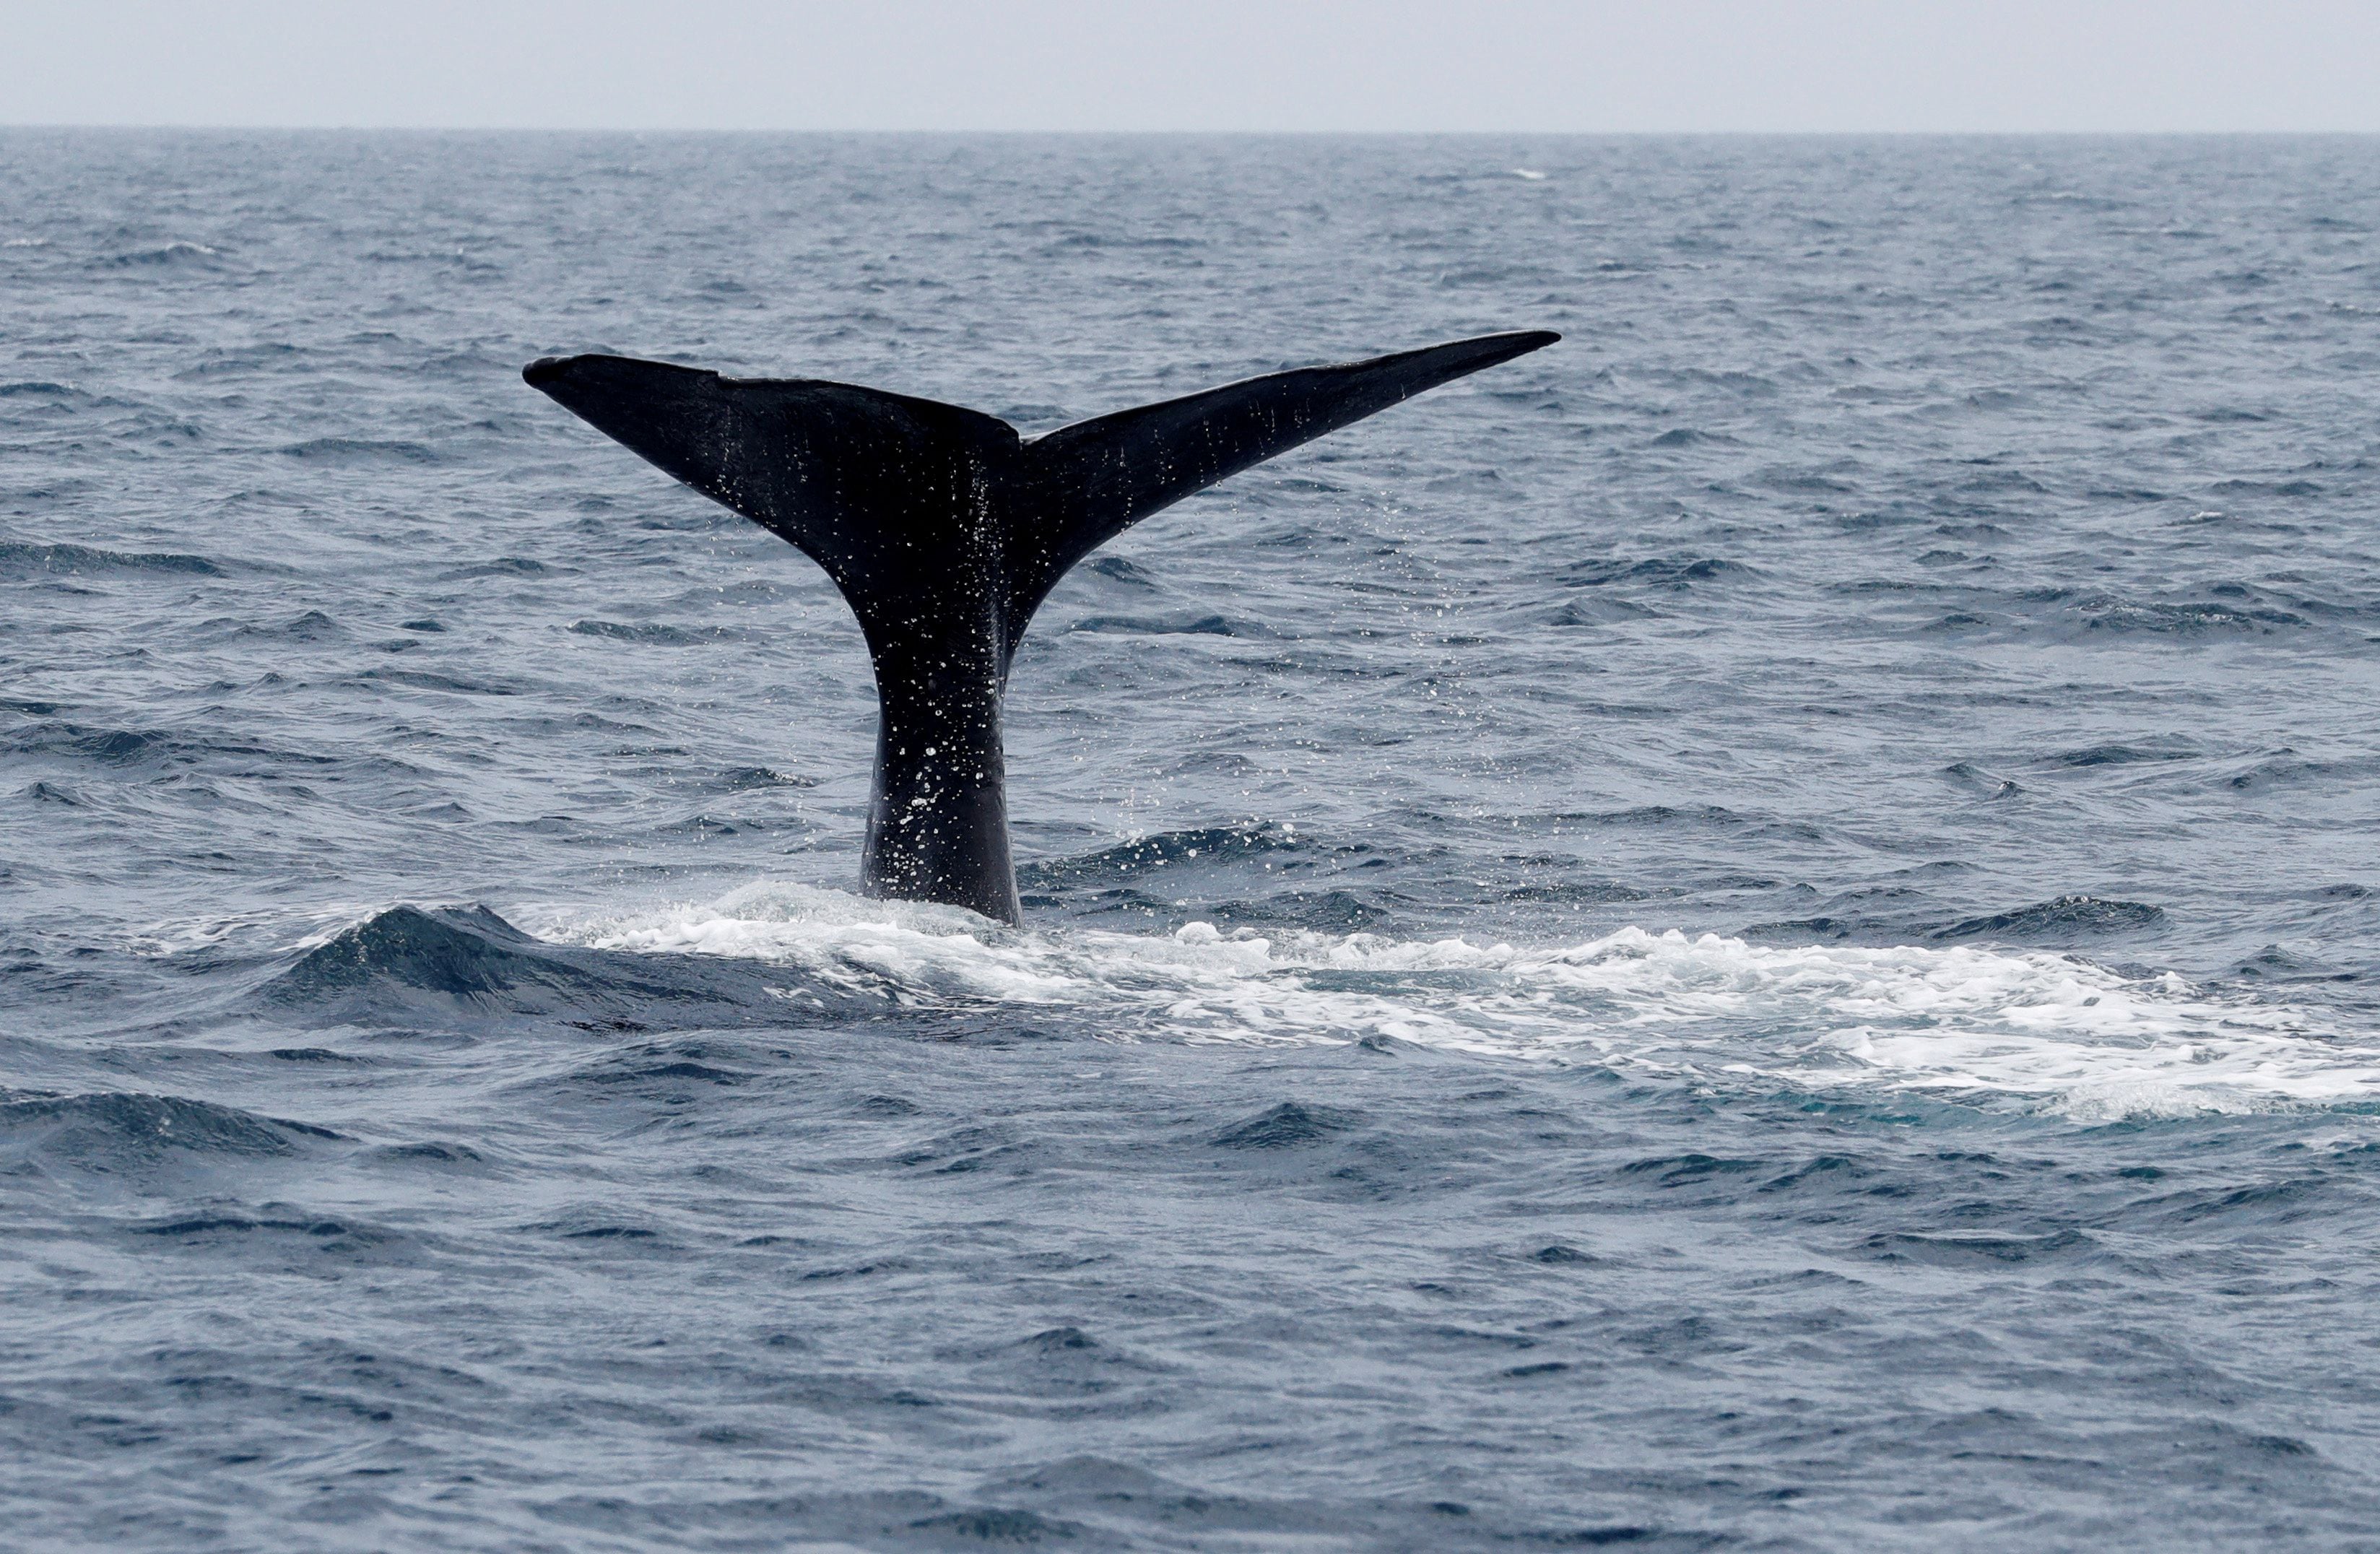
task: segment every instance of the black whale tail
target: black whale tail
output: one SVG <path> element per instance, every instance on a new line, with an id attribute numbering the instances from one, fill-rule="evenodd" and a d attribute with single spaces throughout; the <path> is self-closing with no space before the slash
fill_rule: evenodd
<path id="1" fill-rule="evenodd" d="M 1007 835 L 999 708 L 1014 650 L 1036 609 L 1070 568 L 1130 525 L 1232 474 L 1442 383 L 1554 343 L 1552 332 L 1524 332 L 1480 337 L 1348 364 L 1284 371 L 1077 423 L 1027 442 L 1001 419 L 960 407 L 852 385 L 808 380 L 739 380 L 685 367 L 604 355 L 540 359 L 523 371 L 527 382 L 677 479 L 772 531 L 820 563 L 849 602 L 870 646 L 882 714 L 863 878 L 871 893 L 964 905 L 1012 924 L 1020 918 Z"/>

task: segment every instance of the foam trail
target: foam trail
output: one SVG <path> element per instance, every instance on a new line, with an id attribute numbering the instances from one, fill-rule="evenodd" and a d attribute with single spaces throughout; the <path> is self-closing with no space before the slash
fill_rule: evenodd
<path id="1" fill-rule="evenodd" d="M 584 916 L 549 907 L 523 914 L 545 937 L 611 950 L 751 956 L 797 967 L 829 986 L 911 1006 L 1044 1005 L 1099 1017 L 1103 1027 L 1191 1041 L 1338 1043 L 1376 1033 L 1438 1049 L 1525 1060 L 1590 1062 L 1741 1090 L 1779 1088 L 1929 1093 L 2057 1111 L 2085 1120 L 2380 1101 L 2380 1040 L 2328 1031 L 2310 1010 L 2196 988 L 2175 974 L 2133 977 L 2069 955 L 1978 948 L 1779 946 L 1629 927 L 1585 943 L 1550 948 L 1296 932 L 1264 935 L 1195 922 L 1164 938 L 1082 930 L 1006 930 L 965 912 L 868 900 L 795 885 L 760 882 L 708 904 L 621 916 Z"/>

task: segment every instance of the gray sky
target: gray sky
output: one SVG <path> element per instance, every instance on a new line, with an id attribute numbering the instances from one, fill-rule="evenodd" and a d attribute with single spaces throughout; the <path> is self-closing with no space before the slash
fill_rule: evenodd
<path id="1" fill-rule="evenodd" d="M 0 0 L 0 122 L 26 124 L 1033 130 L 2380 130 L 2380 0 L 1492 0 L 1423 5 L 1413 0 Z"/>

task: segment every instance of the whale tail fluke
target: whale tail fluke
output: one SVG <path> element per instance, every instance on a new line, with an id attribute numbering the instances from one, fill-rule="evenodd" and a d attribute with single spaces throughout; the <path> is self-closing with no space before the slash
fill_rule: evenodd
<path id="1" fill-rule="evenodd" d="M 767 528 L 816 559 L 841 587 L 867 626 L 885 589 L 906 595 L 920 570 L 956 563 L 998 573 L 999 625 L 1011 650 L 1040 601 L 1070 568 L 1127 527 L 1240 471 L 1454 379 L 1555 343 L 1552 332 L 1520 332 L 1470 339 L 1357 362 L 1274 373 L 1073 424 L 1027 442 L 1003 420 L 959 407 L 849 384 L 810 380 L 746 380 L 670 364 L 602 355 L 541 359 L 524 370 L 525 380 L 683 482 Z"/>
<path id="2" fill-rule="evenodd" d="M 1013 923 L 1019 916 L 1007 836 L 999 710 L 1014 650 L 1034 612 L 1071 567 L 1132 524 L 1231 475 L 1450 381 L 1556 342 L 1549 331 L 1484 336 L 1358 362 L 1280 372 L 1077 423 L 1028 442 L 997 418 L 946 404 L 825 381 L 733 379 L 696 369 L 607 355 L 541 358 L 523 370 L 526 381 L 668 473 L 795 545 L 823 566 L 853 608 L 871 650 L 881 717 L 864 876 L 872 893 L 961 904 Z"/>

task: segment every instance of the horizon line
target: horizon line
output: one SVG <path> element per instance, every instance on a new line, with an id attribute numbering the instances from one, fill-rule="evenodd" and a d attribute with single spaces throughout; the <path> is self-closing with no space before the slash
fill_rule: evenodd
<path id="1" fill-rule="evenodd" d="M 2380 127 L 2257 127 L 1800 128 L 1284 127 L 1019 127 L 760 126 L 415 123 L 22 121 L 0 120 L 0 130 L 134 132 L 511 134 L 1026 138 L 1329 138 L 1402 139 L 1536 136 L 1567 139 L 2183 139 L 2301 137 L 2380 138 Z"/>

